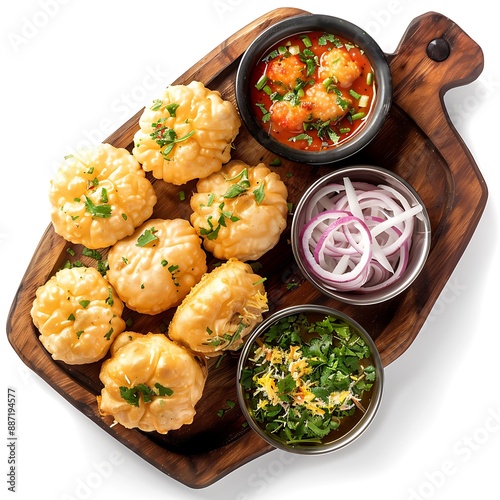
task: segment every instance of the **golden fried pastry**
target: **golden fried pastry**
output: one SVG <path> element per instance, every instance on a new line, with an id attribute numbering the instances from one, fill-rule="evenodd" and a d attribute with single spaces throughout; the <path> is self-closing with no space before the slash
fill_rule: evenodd
<path id="1" fill-rule="evenodd" d="M 95 268 L 78 267 L 70 269 L 62 269 L 49 279 L 46 284 L 38 288 L 31 310 L 32 319 L 40 334 L 40 341 L 55 360 L 60 360 L 72 365 L 91 363 L 102 359 L 107 353 L 115 337 L 125 330 L 125 323 L 121 317 L 124 306 L 112 287 Z"/>
<path id="2" fill-rule="evenodd" d="M 287 199 L 287 188 L 278 175 L 262 163 L 254 167 L 238 160 L 232 160 L 218 172 L 198 181 L 196 187 L 197 191 L 191 198 L 190 202 L 193 213 L 190 218 L 191 223 L 203 240 L 204 247 L 218 259 L 225 260 L 232 258 L 242 261 L 256 260 L 276 245 L 285 227 L 288 210 Z"/>
<path id="3" fill-rule="evenodd" d="M 171 339 L 177 341 L 206 356 L 213 356 L 228 350 L 236 350 L 240 348 L 245 338 L 262 319 L 262 313 L 268 310 L 266 293 L 264 287 L 262 278 L 254 273 L 250 265 L 231 259 L 203 276 L 202 280 L 193 288 L 177 309 L 169 326 L 168 334 Z"/>
<path id="4" fill-rule="evenodd" d="M 223 164 L 230 160 L 231 146 L 239 130 L 241 123 L 237 110 L 231 102 L 222 99 L 219 92 L 207 89 L 201 82 L 194 81 L 186 85 L 174 85 L 167 88 L 161 98 L 154 100 L 152 105 L 145 109 L 139 121 L 140 129 L 135 135 L 133 153 L 146 172 L 152 172 L 154 177 L 176 185 L 181 185 L 193 179 L 205 177 L 219 170 Z"/>
<path id="5" fill-rule="evenodd" d="M 49 197 L 51 205 L 51 217 L 55 232 L 74 244 L 81 244 L 91 249 L 104 248 L 112 245 L 117 241 L 133 233 L 134 229 L 150 217 L 157 199 L 152 185 L 138 162 L 126 149 L 116 148 L 108 144 L 100 144 L 80 151 L 66 158 L 51 182 Z"/>
<path id="6" fill-rule="evenodd" d="M 116 243 L 109 251 L 107 279 L 112 283 L 120 297 L 128 307 L 140 313 L 154 315 L 179 304 L 207 270 L 205 253 L 201 246 L 201 241 L 196 232 L 186 219 L 150 219 L 137 229 L 134 234 Z"/>
<path id="7" fill-rule="evenodd" d="M 196 412 L 195 407 L 202 395 L 207 375 L 206 367 L 203 361 L 189 350 L 169 340 L 165 335 L 149 333 L 145 335 L 128 331 L 120 334 L 111 350 L 111 358 L 105 361 L 101 367 L 100 378 L 104 386 L 97 400 L 100 413 L 105 416 L 110 415 L 114 417 L 115 421 L 127 428 L 138 428 L 146 432 L 154 431 L 163 434 L 192 422 Z"/>

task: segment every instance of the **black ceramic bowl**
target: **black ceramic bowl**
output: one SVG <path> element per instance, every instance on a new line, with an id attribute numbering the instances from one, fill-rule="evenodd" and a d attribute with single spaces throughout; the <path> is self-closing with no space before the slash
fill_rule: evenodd
<path id="1" fill-rule="evenodd" d="M 243 55 L 236 76 L 236 98 L 239 111 L 245 125 L 254 138 L 265 148 L 279 156 L 295 162 L 316 165 L 328 164 L 347 158 L 365 147 L 377 134 L 382 126 L 390 107 L 392 96 L 392 83 L 390 70 L 384 53 L 372 37 L 359 27 L 345 20 L 333 16 L 309 14 L 293 17 L 277 23 L 266 30 L 253 41 Z M 269 52 L 274 45 L 288 37 L 314 32 L 321 32 L 336 35 L 357 46 L 367 57 L 373 70 L 375 90 L 374 100 L 363 124 L 356 133 L 337 145 L 318 151 L 311 151 L 296 149 L 276 140 L 258 122 L 262 119 L 256 115 L 257 109 L 251 98 L 251 77 L 255 67 Z"/>

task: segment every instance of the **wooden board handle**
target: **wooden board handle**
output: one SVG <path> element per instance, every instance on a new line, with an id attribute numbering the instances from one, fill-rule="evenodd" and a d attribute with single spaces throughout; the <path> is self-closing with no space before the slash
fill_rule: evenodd
<path id="1" fill-rule="evenodd" d="M 429 12 L 414 19 L 408 27 L 395 53 L 388 56 L 393 82 L 393 98 L 395 103 L 412 116 L 421 129 L 444 153 L 452 171 L 456 170 L 457 162 L 453 159 L 456 152 L 450 144 L 450 137 L 447 127 L 453 127 L 443 102 L 444 95 L 449 89 L 472 82 L 481 74 L 484 64 L 482 49 L 456 24 L 442 14 Z M 457 140 L 462 148 L 467 149 L 456 133 Z M 467 160 L 473 160 L 466 150 Z"/>

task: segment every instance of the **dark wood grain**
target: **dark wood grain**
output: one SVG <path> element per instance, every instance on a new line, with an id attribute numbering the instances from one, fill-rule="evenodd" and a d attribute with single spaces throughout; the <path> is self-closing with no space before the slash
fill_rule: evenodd
<path id="1" fill-rule="evenodd" d="M 276 247 L 261 259 L 271 311 L 290 305 L 309 302 L 332 306 L 352 316 L 365 327 L 375 340 L 384 364 L 388 365 L 403 353 L 416 337 L 472 236 L 486 204 L 487 188 L 471 154 L 451 124 L 443 103 L 443 95 L 450 88 L 473 81 L 482 72 L 483 58 L 481 48 L 449 19 L 437 13 L 429 13 L 413 20 L 394 54 L 388 54 L 394 87 L 393 106 L 379 135 L 369 146 L 349 160 L 348 164 L 365 163 L 386 167 L 404 178 L 418 191 L 430 215 L 433 236 L 430 254 L 422 273 L 406 292 L 386 303 L 370 306 L 350 306 L 324 297 L 301 276 L 294 262 L 289 242 L 290 224 Z M 166 474 L 193 488 L 205 487 L 247 462 L 273 449 L 246 427 L 239 407 L 229 409 L 226 401 L 236 401 L 235 374 L 237 359 L 236 355 L 226 355 L 219 366 L 210 361 L 208 380 L 193 423 L 165 436 L 126 429 L 99 415 L 95 398 L 102 388 L 98 377 L 100 364 L 70 366 L 53 361 L 38 341 L 38 333 L 31 322 L 30 311 L 36 290 L 58 270 L 68 257 L 66 249 L 69 245 L 48 226 L 21 283 L 10 310 L 7 325 L 8 338 L 19 357 L 71 403 L 111 435 Z M 209 88 L 219 90 L 224 98 L 234 102 L 234 79 L 239 59 L 250 42 L 267 27 L 284 18 L 309 14 L 299 9 L 284 8 L 275 10 L 246 26 L 208 54 L 196 65 L 178 78 L 176 84 L 200 80 Z M 150 178 L 159 198 L 153 217 L 190 217 L 189 201 L 179 202 L 178 192 L 183 189 L 188 196 L 194 188 L 194 182 L 178 187 Z M 274 168 L 287 184 L 290 202 L 295 205 L 306 188 L 316 179 L 329 171 L 329 167 L 305 167 L 282 160 L 282 166 Z M 261 161 L 269 163 L 275 157 L 261 148 L 242 127 L 237 138 L 233 156 L 253 165 Z M 173 311 L 153 317 L 145 316 L 126 310 L 123 317 L 133 319 L 133 330 L 159 332 L 169 322 Z M 131 150 L 134 132 L 138 129 L 139 112 L 105 141 Z M 427 55 L 427 46 L 433 39 L 443 39 L 448 45 L 451 53 L 443 62 L 436 62 Z M 96 263 L 81 254 L 81 248 L 73 246 L 77 253 L 75 257 L 90 266 Z M 226 409 L 222 417 L 216 416 L 219 409 Z M 299 285 L 289 290 L 290 281 Z"/>

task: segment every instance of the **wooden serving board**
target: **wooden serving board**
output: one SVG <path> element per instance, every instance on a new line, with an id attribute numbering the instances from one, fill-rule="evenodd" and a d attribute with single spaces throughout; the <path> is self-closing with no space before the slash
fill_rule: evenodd
<path id="1" fill-rule="evenodd" d="M 469 151 L 451 124 L 443 103 L 443 95 L 448 89 L 471 82 L 479 76 L 484 65 L 481 48 L 449 19 L 437 13 L 428 13 L 415 19 L 409 26 L 395 54 L 387 54 L 393 78 L 394 95 L 392 108 L 380 134 L 369 146 L 344 164 L 376 164 L 394 171 L 413 185 L 425 204 L 430 216 L 432 228 L 432 245 L 429 257 L 421 274 L 407 291 L 388 302 L 371 306 L 346 305 L 323 296 L 301 276 L 295 263 L 289 241 L 290 223 L 277 246 L 262 258 L 260 274 L 267 277 L 266 285 L 271 311 L 302 303 L 325 304 L 343 311 L 364 326 L 374 339 L 385 366 L 399 357 L 414 340 L 470 240 L 482 214 L 487 198 L 487 187 Z M 193 488 L 205 487 L 247 462 L 273 449 L 246 426 L 238 405 L 231 409 L 226 401 L 237 401 L 235 383 L 237 355 L 226 355 L 218 366 L 211 362 L 205 392 L 197 407 L 194 423 L 164 436 L 126 429 L 119 425 L 111 427 L 112 419 L 100 417 L 95 398 L 102 388 L 98 378 L 100 363 L 73 367 L 53 360 L 38 341 L 38 333 L 31 321 L 30 310 L 37 288 L 45 283 L 69 257 L 66 250 L 70 245 L 57 235 L 50 224 L 43 236 L 16 294 L 7 322 L 8 339 L 21 359 L 72 404 L 111 435 L 166 474 Z M 235 74 L 240 57 L 253 39 L 269 26 L 287 17 L 310 14 L 299 9 L 283 8 L 275 10 L 246 26 L 208 54 L 195 66 L 177 79 L 175 85 L 200 80 L 209 88 L 220 91 L 224 98 L 235 102 L 234 89 Z M 151 178 L 159 199 L 153 216 L 163 218 L 190 217 L 189 195 L 194 188 L 193 182 L 179 188 Z M 308 167 L 283 161 L 281 166 L 272 168 L 279 173 L 289 189 L 289 201 L 296 205 L 305 188 L 333 167 Z M 233 156 L 255 166 L 260 160 L 269 164 L 275 157 L 255 143 L 243 126 L 236 140 Z M 126 309 L 124 317 L 133 319 L 132 330 L 140 332 L 161 332 L 171 317 L 172 312 L 145 318 Z M 106 140 L 117 147 L 132 148 L 133 135 L 138 128 L 139 112 Z M 428 44 L 435 39 L 438 52 L 430 53 L 434 59 L 441 59 L 449 48 L 449 56 L 440 62 L 428 57 Z M 75 258 L 94 266 L 96 262 L 81 256 L 81 248 L 71 245 L 77 252 Z M 187 201 L 179 202 L 179 190 L 186 192 Z"/>

